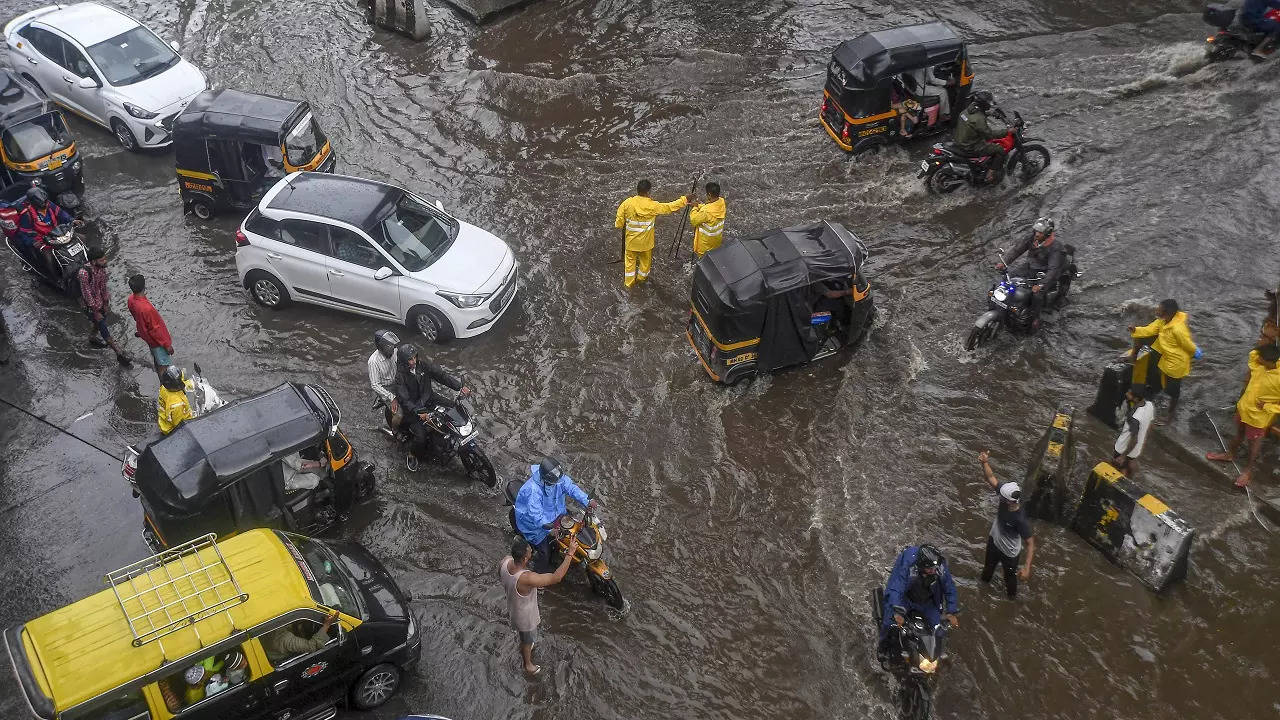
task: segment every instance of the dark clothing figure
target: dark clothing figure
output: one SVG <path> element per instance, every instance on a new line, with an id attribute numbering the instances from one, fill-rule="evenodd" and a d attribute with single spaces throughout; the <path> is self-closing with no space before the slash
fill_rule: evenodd
<path id="1" fill-rule="evenodd" d="M 1007 154 L 1003 146 L 988 142 L 1008 135 L 1008 128 L 1001 122 L 992 123 L 989 115 L 971 104 L 960 115 L 954 135 L 954 150 L 968 157 L 993 156 L 991 162 L 994 169 L 1002 168 Z"/>
<path id="2" fill-rule="evenodd" d="M 1038 273 L 1043 273 L 1043 278 L 1032 283 L 1041 287 L 1040 292 L 1032 292 L 1032 309 L 1038 314 L 1042 308 L 1046 297 L 1055 290 L 1062 274 L 1068 266 L 1066 248 L 1055 240 L 1051 243 L 1037 247 L 1034 241 L 1036 235 L 1032 234 L 1002 256 L 1002 261 L 1009 269 L 1010 276 L 1034 279 Z M 1016 265 L 1009 265 L 1024 255 L 1023 260 Z"/>
<path id="3" fill-rule="evenodd" d="M 1017 566 L 1022 550 L 1022 543 L 1033 535 L 1032 527 L 1025 514 L 1025 509 L 1020 507 L 1016 510 L 1011 509 L 1008 503 L 1001 499 L 997 515 L 989 535 L 981 578 L 983 582 L 991 582 L 997 564 L 1002 567 L 1008 598 L 1016 598 L 1018 581 Z"/>
<path id="4" fill-rule="evenodd" d="M 881 641 L 885 640 L 890 627 L 894 625 L 895 608 L 904 608 L 907 616 L 916 611 L 923 616 L 929 627 L 934 627 L 941 623 L 943 612 L 953 615 L 959 612 L 956 587 L 948 566 L 944 560 L 932 582 L 927 583 L 913 570 L 919 546 L 905 548 L 897 559 L 886 584 L 885 592 L 884 613 L 881 629 Z"/>
<path id="5" fill-rule="evenodd" d="M 1272 35 L 1280 34 L 1280 0 L 1245 0 L 1240 12 L 1240 20 L 1245 27 L 1251 30 Z"/>
<path id="6" fill-rule="evenodd" d="M 432 412 L 437 405 L 456 407 L 456 401 L 435 392 L 432 384 L 433 380 L 459 392 L 463 387 L 463 382 L 427 360 L 419 359 L 416 368 L 409 368 L 407 358 L 397 357 L 398 369 L 395 391 L 395 395 L 404 416 L 402 425 L 413 437 L 412 450 L 420 455 L 438 434 L 429 428 L 419 416 L 419 412 Z"/>

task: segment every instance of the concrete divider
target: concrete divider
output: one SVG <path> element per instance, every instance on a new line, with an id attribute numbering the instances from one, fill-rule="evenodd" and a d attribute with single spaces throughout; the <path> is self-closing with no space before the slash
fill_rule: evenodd
<path id="1" fill-rule="evenodd" d="M 484 23 L 503 13 L 527 4 L 534 0 L 444 0 L 476 23 Z"/>
<path id="2" fill-rule="evenodd" d="M 1185 576 L 1188 566 L 1189 553 L 1195 530 L 1159 499 L 1140 488 L 1108 463 L 1103 462 L 1095 466 L 1085 487 L 1073 526 L 1075 530 L 1113 562 L 1131 571 L 1153 590 L 1159 591 Z"/>
<path id="3" fill-rule="evenodd" d="M 1041 438 L 1035 458 L 1023 483 L 1024 503 L 1029 516 L 1061 524 L 1066 520 L 1068 493 L 1067 484 L 1074 458 L 1073 418 L 1074 408 L 1064 407 L 1057 410 L 1049 427 Z"/>
<path id="4" fill-rule="evenodd" d="M 429 6 L 425 0 L 363 0 L 369 3 L 369 9 L 372 22 L 380 27 L 409 37 L 414 40 L 421 40 L 427 37 L 430 31 L 428 12 Z"/>

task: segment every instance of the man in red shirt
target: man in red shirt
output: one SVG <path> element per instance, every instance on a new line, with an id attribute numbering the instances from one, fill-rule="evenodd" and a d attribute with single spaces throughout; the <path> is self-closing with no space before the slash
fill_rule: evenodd
<path id="1" fill-rule="evenodd" d="M 145 295 L 145 277 L 139 273 L 129 277 L 129 285 L 132 292 L 127 302 L 128 308 L 135 321 L 137 328 L 135 335 L 140 338 L 149 346 L 157 374 L 162 375 L 171 362 L 171 356 L 174 352 L 169 332 L 164 321 Z"/>

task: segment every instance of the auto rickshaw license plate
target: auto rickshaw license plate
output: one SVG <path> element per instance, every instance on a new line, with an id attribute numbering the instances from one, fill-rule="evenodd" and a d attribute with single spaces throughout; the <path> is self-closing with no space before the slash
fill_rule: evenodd
<path id="1" fill-rule="evenodd" d="M 63 166 L 64 162 L 64 159 L 60 158 L 50 160 L 48 168 L 51 170 L 55 170 Z"/>

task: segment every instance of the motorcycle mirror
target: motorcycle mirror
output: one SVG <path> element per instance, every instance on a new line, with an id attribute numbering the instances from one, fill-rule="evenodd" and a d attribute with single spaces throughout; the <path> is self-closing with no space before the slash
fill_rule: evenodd
<path id="1" fill-rule="evenodd" d="M 203 374 L 202 370 L 198 362 L 195 362 L 193 365 L 195 375 L 202 376 Z"/>

